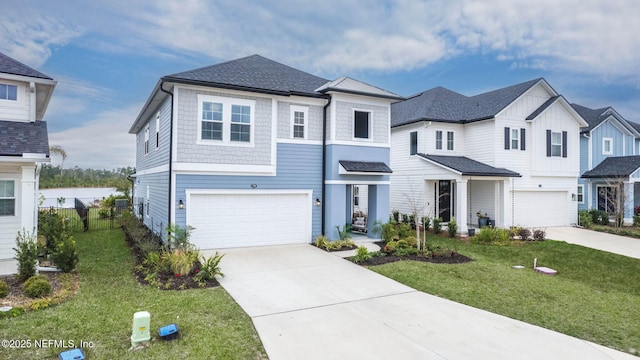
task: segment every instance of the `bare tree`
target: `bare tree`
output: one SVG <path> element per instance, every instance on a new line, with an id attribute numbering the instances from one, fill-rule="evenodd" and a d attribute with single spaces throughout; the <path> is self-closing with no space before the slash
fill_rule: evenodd
<path id="1" fill-rule="evenodd" d="M 407 182 L 409 190 L 409 193 L 403 193 L 403 195 L 407 201 L 416 227 L 416 238 L 417 248 L 421 250 L 421 240 L 420 233 L 421 217 L 424 213 L 424 209 L 426 208 L 427 204 L 423 199 L 421 202 L 414 189 L 414 182 L 409 178 Z M 426 230 L 424 233 L 426 234 Z M 426 237 L 425 240 L 426 243 Z"/>

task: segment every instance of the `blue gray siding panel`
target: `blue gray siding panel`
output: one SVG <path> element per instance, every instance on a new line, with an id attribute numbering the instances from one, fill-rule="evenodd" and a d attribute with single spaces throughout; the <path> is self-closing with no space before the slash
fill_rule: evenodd
<path id="1" fill-rule="evenodd" d="M 608 121 L 606 121 L 592 131 L 592 163 L 593 167 L 597 166 L 601 162 L 607 157 L 612 156 L 623 156 L 623 147 L 624 143 L 623 138 L 623 133 Z M 613 138 L 613 155 L 603 155 L 602 150 L 602 138 Z"/>
<path id="2" fill-rule="evenodd" d="M 366 184 L 366 181 L 389 181 L 389 175 L 378 176 L 364 175 L 343 175 L 339 174 L 340 166 L 338 162 L 342 160 L 377 162 L 383 162 L 388 165 L 390 164 L 390 148 L 380 147 L 351 146 L 347 145 L 329 145 L 327 148 L 327 180 L 347 180 L 362 181 Z"/>
<path id="3" fill-rule="evenodd" d="M 142 201 L 144 204 L 144 213 L 142 217 L 145 225 L 154 232 L 165 238 L 164 229 L 167 225 L 168 219 L 168 190 L 169 172 L 163 172 L 161 173 L 152 174 L 137 177 L 135 183 L 135 190 L 134 194 L 136 207 Z M 149 190 L 149 215 L 147 215 L 146 203 L 147 187 Z"/>
<path id="4" fill-rule="evenodd" d="M 168 164 L 169 160 L 169 144 L 171 101 L 169 96 L 149 120 L 148 119 L 146 124 L 136 136 L 136 170 L 140 171 L 162 165 Z M 144 148 L 145 130 L 148 124 L 149 128 L 149 150 L 148 154 L 144 155 Z M 156 114 L 160 115 L 159 147 L 156 148 Z"/>

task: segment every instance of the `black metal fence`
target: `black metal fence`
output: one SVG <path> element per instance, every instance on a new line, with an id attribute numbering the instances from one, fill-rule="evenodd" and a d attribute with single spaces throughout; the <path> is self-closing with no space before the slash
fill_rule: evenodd
<path id="1" fill-rule="evenodd" d="M 130 207 L 128 201 L 117 201 L 115 206 L 110 207 L 102 206 L 98 206 L 94 203 L 89 207 L 81 200 L 74 198 L 74 208 L 52 207 L 43 207 L 39 209 L 42 212 L 47 212 L 56 213 L 63 218 L 67 229 L 72 232 L 84 232 L 94 230 L 100 230 L 113 229 L 120 226 L 120 220 L 125 211 L 130 211 Z"/>

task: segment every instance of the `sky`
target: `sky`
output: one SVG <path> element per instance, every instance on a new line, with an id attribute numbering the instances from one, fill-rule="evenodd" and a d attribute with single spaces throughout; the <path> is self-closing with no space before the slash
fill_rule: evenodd
<path id="1" fill-rule="evenodd" d="M 135 136 L 127 133 L 159 78 L 171 74 L 256 54 L 331 80 L 343 76 L 349 76 L 407 97 L 438 85 L 469 96 L 542 77 L 570 102 L 596 109 L 611 106 L 629 121 L 640 121 L 640 0 L 493 0 L 477 1 L 455 0 L 335 0 L 313 1 L 291 0 L 252 1 L 246 0 L 154 0 L 64 0 L 0 0 L 0 52 L 42 72 L 56 80 L 57 85 L 44 118 L 48 123 L 50 144 L 63 146 L 68 155 L 63 167 L 110 169 L 135 165 Z M 53 155 L 51 164 L 60 165 L 63 159 Z"/>

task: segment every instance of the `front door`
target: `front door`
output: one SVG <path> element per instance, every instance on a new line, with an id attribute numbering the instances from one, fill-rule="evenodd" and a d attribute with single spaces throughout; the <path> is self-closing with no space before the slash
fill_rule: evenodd
<path id="1" fill-rule="evenodd" d="M 451 192 L 452 188 L 450 180 L 439 180 L 438 185 L 438 217 L 442 219 L 443 222 L 449 222 L 451 219 L 452 208 L 451 210 L 452 199 Z"/>

